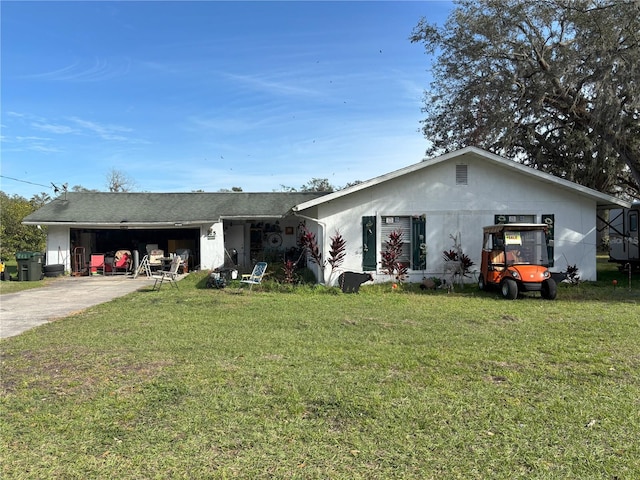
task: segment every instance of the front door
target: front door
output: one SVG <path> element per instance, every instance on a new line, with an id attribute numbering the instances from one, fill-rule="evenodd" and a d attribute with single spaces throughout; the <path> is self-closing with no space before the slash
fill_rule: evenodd
<path id="1" fill-rule="evenodd" d="M 245 255 L 244 224 L 237 222 L 236 223 L 225 225 L 224 240 L 225 256 L 224 265 L 239 268 L 245 270 L 250 268 L 251 262 Z"/>

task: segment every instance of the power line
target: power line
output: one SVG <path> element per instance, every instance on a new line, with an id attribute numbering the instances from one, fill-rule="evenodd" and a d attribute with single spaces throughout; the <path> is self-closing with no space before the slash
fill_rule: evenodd
<path id="1" fill-rule="evenodd" d="M 45 185 L 29 181 L 19 179 L 3 175 L 0 175 L 0 177 L 16 181 L 24 183 L 30 184 L 47 188 L 54 188 L 51 186 Z"/>

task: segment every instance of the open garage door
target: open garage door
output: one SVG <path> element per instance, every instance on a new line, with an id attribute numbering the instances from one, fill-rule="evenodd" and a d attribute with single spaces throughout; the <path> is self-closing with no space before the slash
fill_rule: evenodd
<path id="1" fill-rule="evenodd" d="M 110 254 L 122 250 L 138 251 L 139 260 L 147 253 L 147 246 L 163 250 L 166 256 L 181 249 L 187 249 L 191 251 L 188 262 L 190 271 L 200 265 L 200 257 L 199 240 L 200 232 L 199 228 L 140 229 L 106 229 L 85 228 L 81 229 L 71 229 L 70 236 L 72 251 L 76 247 L 83 247 L 87 263 L 91 254 Z"/>

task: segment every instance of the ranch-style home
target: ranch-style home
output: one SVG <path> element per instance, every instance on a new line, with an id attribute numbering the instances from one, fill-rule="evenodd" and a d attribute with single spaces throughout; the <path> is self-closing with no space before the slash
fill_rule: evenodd
<path id="1" fill-rule="evenodd" d="M 376 281 L 390 280 L 381 269 L 381 254 L 392 231 L 402 231 L 404 261 L 408 266 L 408 281 L 420 281 L 425 277 L 443 277 L 445 269 L 443 251 L 453 249 L 454 237 L 474 263 L 472 270 L 479 269 L 482 244 L 482 226 L 498 223 L 544 223 L 548 225 L 554 273 L 564 271 L 568 265 L 577 265 L 582 280 L 596 280 L 597 210 L 630 206 L 627 202 L 525 166 L 473 146 L 412 165 L 335 192 L 251 193 L 65 193 L 24 219 L 25 224 L 48 226 L 46 264 L 64 264 L 67 270 L 73 270 L 75 258 L 82 252 L 82 263 L 92 254 L 129 250 L 141 258 L 154 247 L 168 255 L 180 249 L 189 249 L 191 268 L 210 269 L 234 265 L 243 272 L 249 271 L 257 260 L 280 261 L 284 258 L 295 260 L 300 256 L 299 239 L 302 225 L 315 234 L 324 259 L 328 258 L 332 238 L 339 233 L 346 242 L 346 255 L 341 271 L 370 272 Z M 321 282 L 335 283 L 338 274 L 309 263 Z M 466 281 L 475 281 L 473 272 Z"/>
<path id="2" fill-rule="evenodd" d="M 23 224 L 47 226 L 46 264 L 65 265 L 65 270 L 75 272 L 84 271 L 94 255 L 109 257 L 120 251 L 130 251 L 135 264 L 141 263 L 146 255 L 152 258 L 152 252 L 160 252 L 160 256 L 168 257 L 180 251 L 188 251 L 188 265 L 190 269 L 212 269 L 224 266 L 234 266 L 242 272 L 250 271 L 257 260 L 282 261 L 283 256 L 299 258 L 300 254 L 298 239 L 300 219 L 290 214 L 294 205 L 322 196 L 319 192 L 285 193 L 136 193 L 66 192 L 24 219 Z"/>
<path id="3" fill-rule="evenodd" d="M 370 271 L 378 281 L 390 280 L 380 269 L 381 254 L 392 231 L 400 229 L 403 233 L 405 261 L 409 264 L 409 281 L 419 281 L 424 277 L 443 277 L 445 269 L 443 251 L 453 249 L 454 237 L 459 241 L 463 252 L 476 264 L 471 268 L 479 270 L 484 226 L 500 223 L 548 223 L 553 262 L 552 272 L 563 272 L 568 265 L 578 265 L 581 280 L 595 280 L 597 240 L 596 229 L 597 210 L 629 205 L 616 198 L 539 171 L 474 147 L 468 147 L 400 169 L 351 187 L 296 205 L 293 210 L 310 224 L 317 225 L 318 238 L 322 238 L 326 257 L 331 237 L 338 231 L 346 242 L 347 254 L 342 269 L 350 271 Z M 324 276 L 327 281 L 330 273 L 326 268 Z M 475 281 L 472 274 L 466 281 Z"/>

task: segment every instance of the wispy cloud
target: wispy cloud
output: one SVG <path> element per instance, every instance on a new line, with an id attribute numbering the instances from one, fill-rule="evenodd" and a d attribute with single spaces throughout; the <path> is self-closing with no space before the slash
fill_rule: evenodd
<path id="1" fill-rule="evenodd" d="M 32 121 L 31 126 L 38 130 L 52 133 L 61 135 L 64 134 L 78 133 L 78 131 L 67 125 L 53 124 L 51 123 L 33 122 Z"/>
<path id="2" fill-rule="evenodd" d="M 293 81 L 286 79 L 273 79 L 266 75 L 248 74 L 240 74 L 226 73 L 225 76 L 234 82 L 245 85 L 251 89 L 275 95 L 292 96 L 312 96 L 320 95 L 321 92 L 314 88 L 306 87 L 294 84 Z"/>
<path id="3" fill-rule="evenodd" d="M 147 140 L 136 138 L 131 135 L 135 130 L 126 126 L 104 123 L 73 116 L 60 119 L 51 119 L 36 115 L 14 112 L 7 112 L 7 118 L 15 120 L 18 125 L 14 129 L 21 133 L 12 139 L 19 142 L 34 141 L 55 143 L 56 139 L 52 137 L 43 138 L 37 135 L 31 135 L 25 129 L 24 125 L 28 126 L 33 132 L 45 132 L 49 134 L 60 136 L 78 136 L 94 138 L 115 142 L 133 144 L 148 144 Z M 3 141 L 11 141 L 6 135 Z"/>
<path id="4" fill-rule="evenodd" d="M 38 141 L 50 141 L 51 139 L 47 137 L 29 136 L 18 136 L 14 138 L 16 139 L 15 140 L 19 142 Z"/>
<path id="5" fill-rule="evenodd" d="M 11 137 L 3 135 L 1 139 L 3 146 L 3 150 L 6 152 L 22 152 L 27 151 L 45 153 L 60 153 L 60 149 L 52 145 L 52 139 L 47 137 L 33 136 L 19 136 Z"/>
<path id="6" fill-rule="evenodd" d="M 27 150 L 44 153 L 59 153 L 63 151 L 58 148 L 51 146 L 44 145 L 38 144 L 32 144 L 27 147 Z"/>
<path id="7" fill-rule="evenodd" d="M 120 134 L 122 133 L 128 133 L 132 132 L 132 129 L 126 127 L 115 125 L 104 125 L 91 121 L 86 120 L 76 117 L 72 117 L 69 119 L 82 129 L 96 134 L 101 138 L 106 140 L 125 141 L 131 140 L 126 136 Z"/>
<path id="8" fill-rule="evenodd" d="M 131 61 L 127 58 L 117 58 L 113 59 L 99 58 L 95 58 L 91 61 L 84 61 L 80 60 L 60 68 L 53 70 L 25 75 L 23 78 L 34 79 L 38 79 L 50 81 L 61 81 L 92 82 L 110 80 L 127 74 L 130 70 Z"/>

